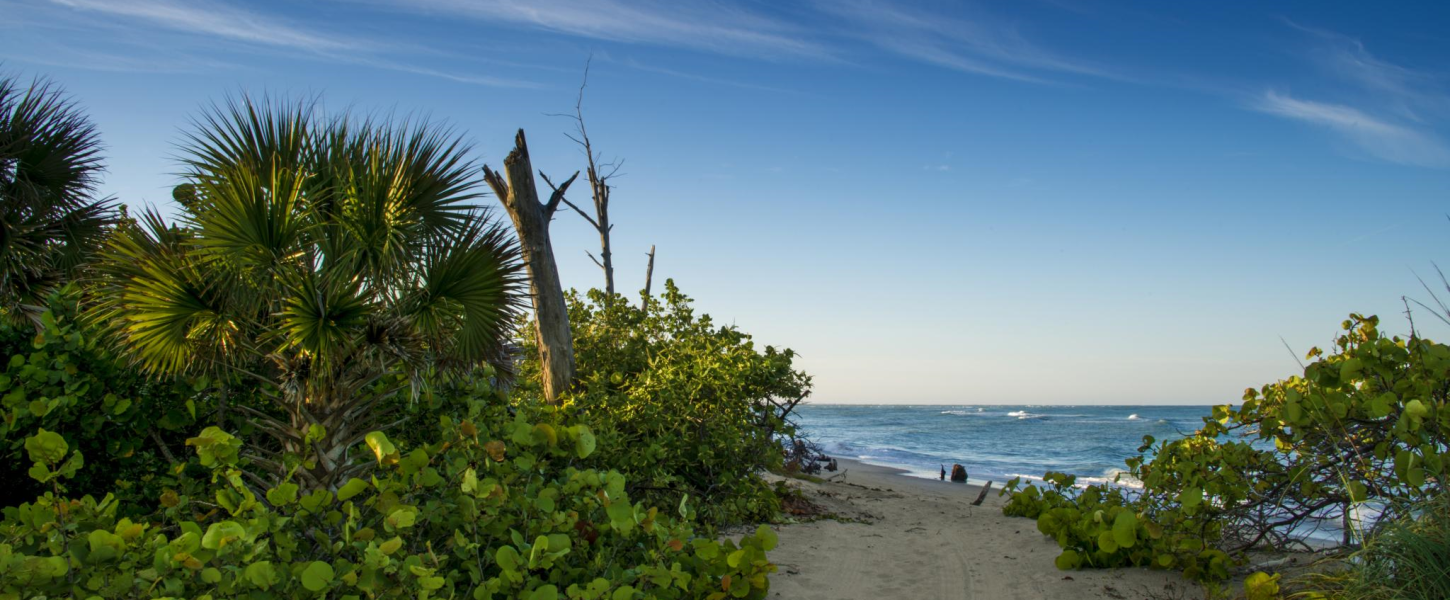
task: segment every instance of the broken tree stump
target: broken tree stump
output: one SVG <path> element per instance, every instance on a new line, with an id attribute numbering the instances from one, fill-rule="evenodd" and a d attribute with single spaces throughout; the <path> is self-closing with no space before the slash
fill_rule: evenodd
<path id="1" fill-rule="evenodd" d="M 965 483 L 968 478 L 967 470 L 961 464 L 954 464 L 952 468 L 950 478 L 952 482 Z"/>

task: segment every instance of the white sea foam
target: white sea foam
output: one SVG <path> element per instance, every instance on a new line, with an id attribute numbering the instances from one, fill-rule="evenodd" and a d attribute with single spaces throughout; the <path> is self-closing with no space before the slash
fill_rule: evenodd
<path id="1" fill-rule="evenodd" d="M 1139 420 L 1140 418 L 1138 414 L 1131 414 L 1128 418 L 1128 420 Z"/>

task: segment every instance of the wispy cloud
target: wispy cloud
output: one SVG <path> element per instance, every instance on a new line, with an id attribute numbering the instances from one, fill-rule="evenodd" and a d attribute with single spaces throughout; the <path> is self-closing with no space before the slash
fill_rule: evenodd
<path id="1" fill-rule="evenodd" d="M 1450 167 L 1450 147 L 1429 130 L 1418 129 L 1376 118 L 1350 106 L 1297 99 L 1287 94 L 1269 91 L 1249 106 L 1255 110 L 1324 127 L 1357 145 L 1375 157 L 1392 162 L 1410 165 L 1440 168 Z"/>
<path id="2" fill-rule="evenodd" d="M 298 51 L 319 60 L 352 64 L 441 78 L 458 82 L 499 87 L 539 87 L 532 82 L 449 71 L 416 65 L 388 55 L 399 50 L 396 46 L 376 40 L 347 36 L 301 25 L 263 13 L 212 0 L 49 0 L 54 6 L 79 12 L 129 20 L 180 35 L 211 40 L 219 40 L 267 49 Z M 139 59 L 119 59 L 102 62 L 116 68 L 147 62 Z"/>
<path id="3" fill-rule="evenodd" d="M 728 55 L 774 58 L 784 57 L 831 58 L 832 49 L 806 38 L 806 31 L 784 21 L 735 5 L 704 0 L 647 0 L 631 2 L 620 0 L 371 0 L 403 10 L 445 14 L 488 22 L 521 25 L 590 39 L 694 49 Z"/>
<path id="4" fill-rule="evenodd" d="M 1350 36 L 1284 19 L 1287 26 L 1306 35 L 1308 43 L 1300 45 L 1298 52 L 1324 75 L 1309 83 L 1315 100 L 1279 91 L 1284 87 L 1276 86 L 1249 98 L 1246 104 L 1250 109 L 1324 128 L 1373 157 L 1398 164 L 1436 168 L 1450 168 L 1450 148 L 1439 132 L 1446 114 L 1450 114 L 1450 99 L 1443 77 L 1385 60 L 1371 53 L 1363 42 Z"/>
<path id="5" fill-rule="evenodd" d="M 1286 20 L 1289 26 L 1310 36 L 1315 42 L 1309 49 L 1309 59 L 1330 77 L 1346 81 L 1376 96 L 1403 117 L 1422 121 L 1427 114 L 1442 115 L 1450 111 L 1450 94 L 1445 76 L 1393 63 L 1373 55 L 1361 40 L 1335 32 Z"/>
<path id="6" fill-rule="evenodd" d="M 361 47 L 358 42 L 308 29 L 301 28 L 280 20 L 220 3 L 203 0 L 182 1 L 176 0 L 130 0 L 122 2 L 110 0 L 50 0 L 56 4 L 81 10 L 98 12 L 146 21 L 172 29 L 257 44 L 321 52 L 354 51 Z"/>
<path id="7" fill-rule="evenodd" d="M 1068 74 L 1117 79 L 1128 79 L 1123 75 L 1100 66 L 1062 56 L 1028 39 L 1014 23 L 983 13 L 967 18 L 951 17 L 899 4 L 889 4 L 864 0 L 816 0 L 814 8 L 837 21 L 841 35 L 856 38 L 900 56 L 964 72 L 1034 83 L 1052 83 L 1052 74 Z"/>
<path id="8" fill-rule="evenodd" d="M 642 63 L 630 57 L 615 58 L 605 53 L 595 54 L 596 59 L 644 72 L 653 73 L 716 85 L 776 93 L 801 94 L 799 91 L 704 75 L 697 73 L 676 70 Z"/>

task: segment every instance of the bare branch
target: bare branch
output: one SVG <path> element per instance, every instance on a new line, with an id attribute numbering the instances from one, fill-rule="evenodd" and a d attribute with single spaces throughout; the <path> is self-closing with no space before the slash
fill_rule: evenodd
<path id="1" fill-rule="evenodd" d="M 592 225 L 597 230 L 601 229 L 598 222 L 597 222 L 591 217 L 577 206 L 565 198 L 561 197 L 562 202 L 577 212 L 582 217 Z"/>
<path id="2" fill-rule="evenodd" d="M 556 186 L 541 170 L 539 174 L 550 187 L 552 191 L 551 197 L 544 207 L 545 218 L 551 218 L 556 210 L 560 202 L 564 200 L 565 194 L 570 185 L 576 180 L 580 172 L 577 171 L 560 185 Z"/>

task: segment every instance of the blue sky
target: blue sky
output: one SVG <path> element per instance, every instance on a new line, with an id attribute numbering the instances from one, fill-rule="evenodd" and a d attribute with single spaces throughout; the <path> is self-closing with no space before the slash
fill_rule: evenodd
<path id="1" fill-rule="evenodd" d="M 1006 3 L 818 1 L 742 2 L 583 0 L 324 0 L 257 2 L 210 0 L 0 0 L 0 57 L 7 72 L 51 77 L 66 86 L 94 116 L 110 149 L 106 191 L 131 205 L 168 204 L 176 142 L 199 107 L 239 91 L 322 96 L 328 108 L 432 114 L 467 132 L 480 159 L 497 166 L 518 126 L 528 130 L 536 166 L 563 177 L 580 167 L 582 156 L 566 137 L 571 122 L 547 115 L 572 109 L 585 60 L 594 55 L 584 110 L 597 148 L 626 162 L 613 197 L 614 242 L 621 290 L 641 288 L 647 248 L 658 245 L 657 276 L 672 277 L 707 311 L 768 343 L 793 347 L 816 378 L 816 401 L 884 403 L 1207 403 L 1236 401 L 1243 389 L 1286 376 L 1298 368 L 1290 352 L 1328 343 L 1349 311 L 1382 314 L 1391 330 L 1406 331 L 1402 295 L 1426 298 L 1416 279 L 1444 260 L 1450 209 L 1450 9 L 1441 3 L 1189 3 L 1040 0 Z M 598 241 L 583 220 L 564 215 L 552 233 L 566 286 L 597 286 L 603 278 L 585 255 Z M 1432 338 L 1450 334 L 1422 311 L 1416 321 Z"/>

